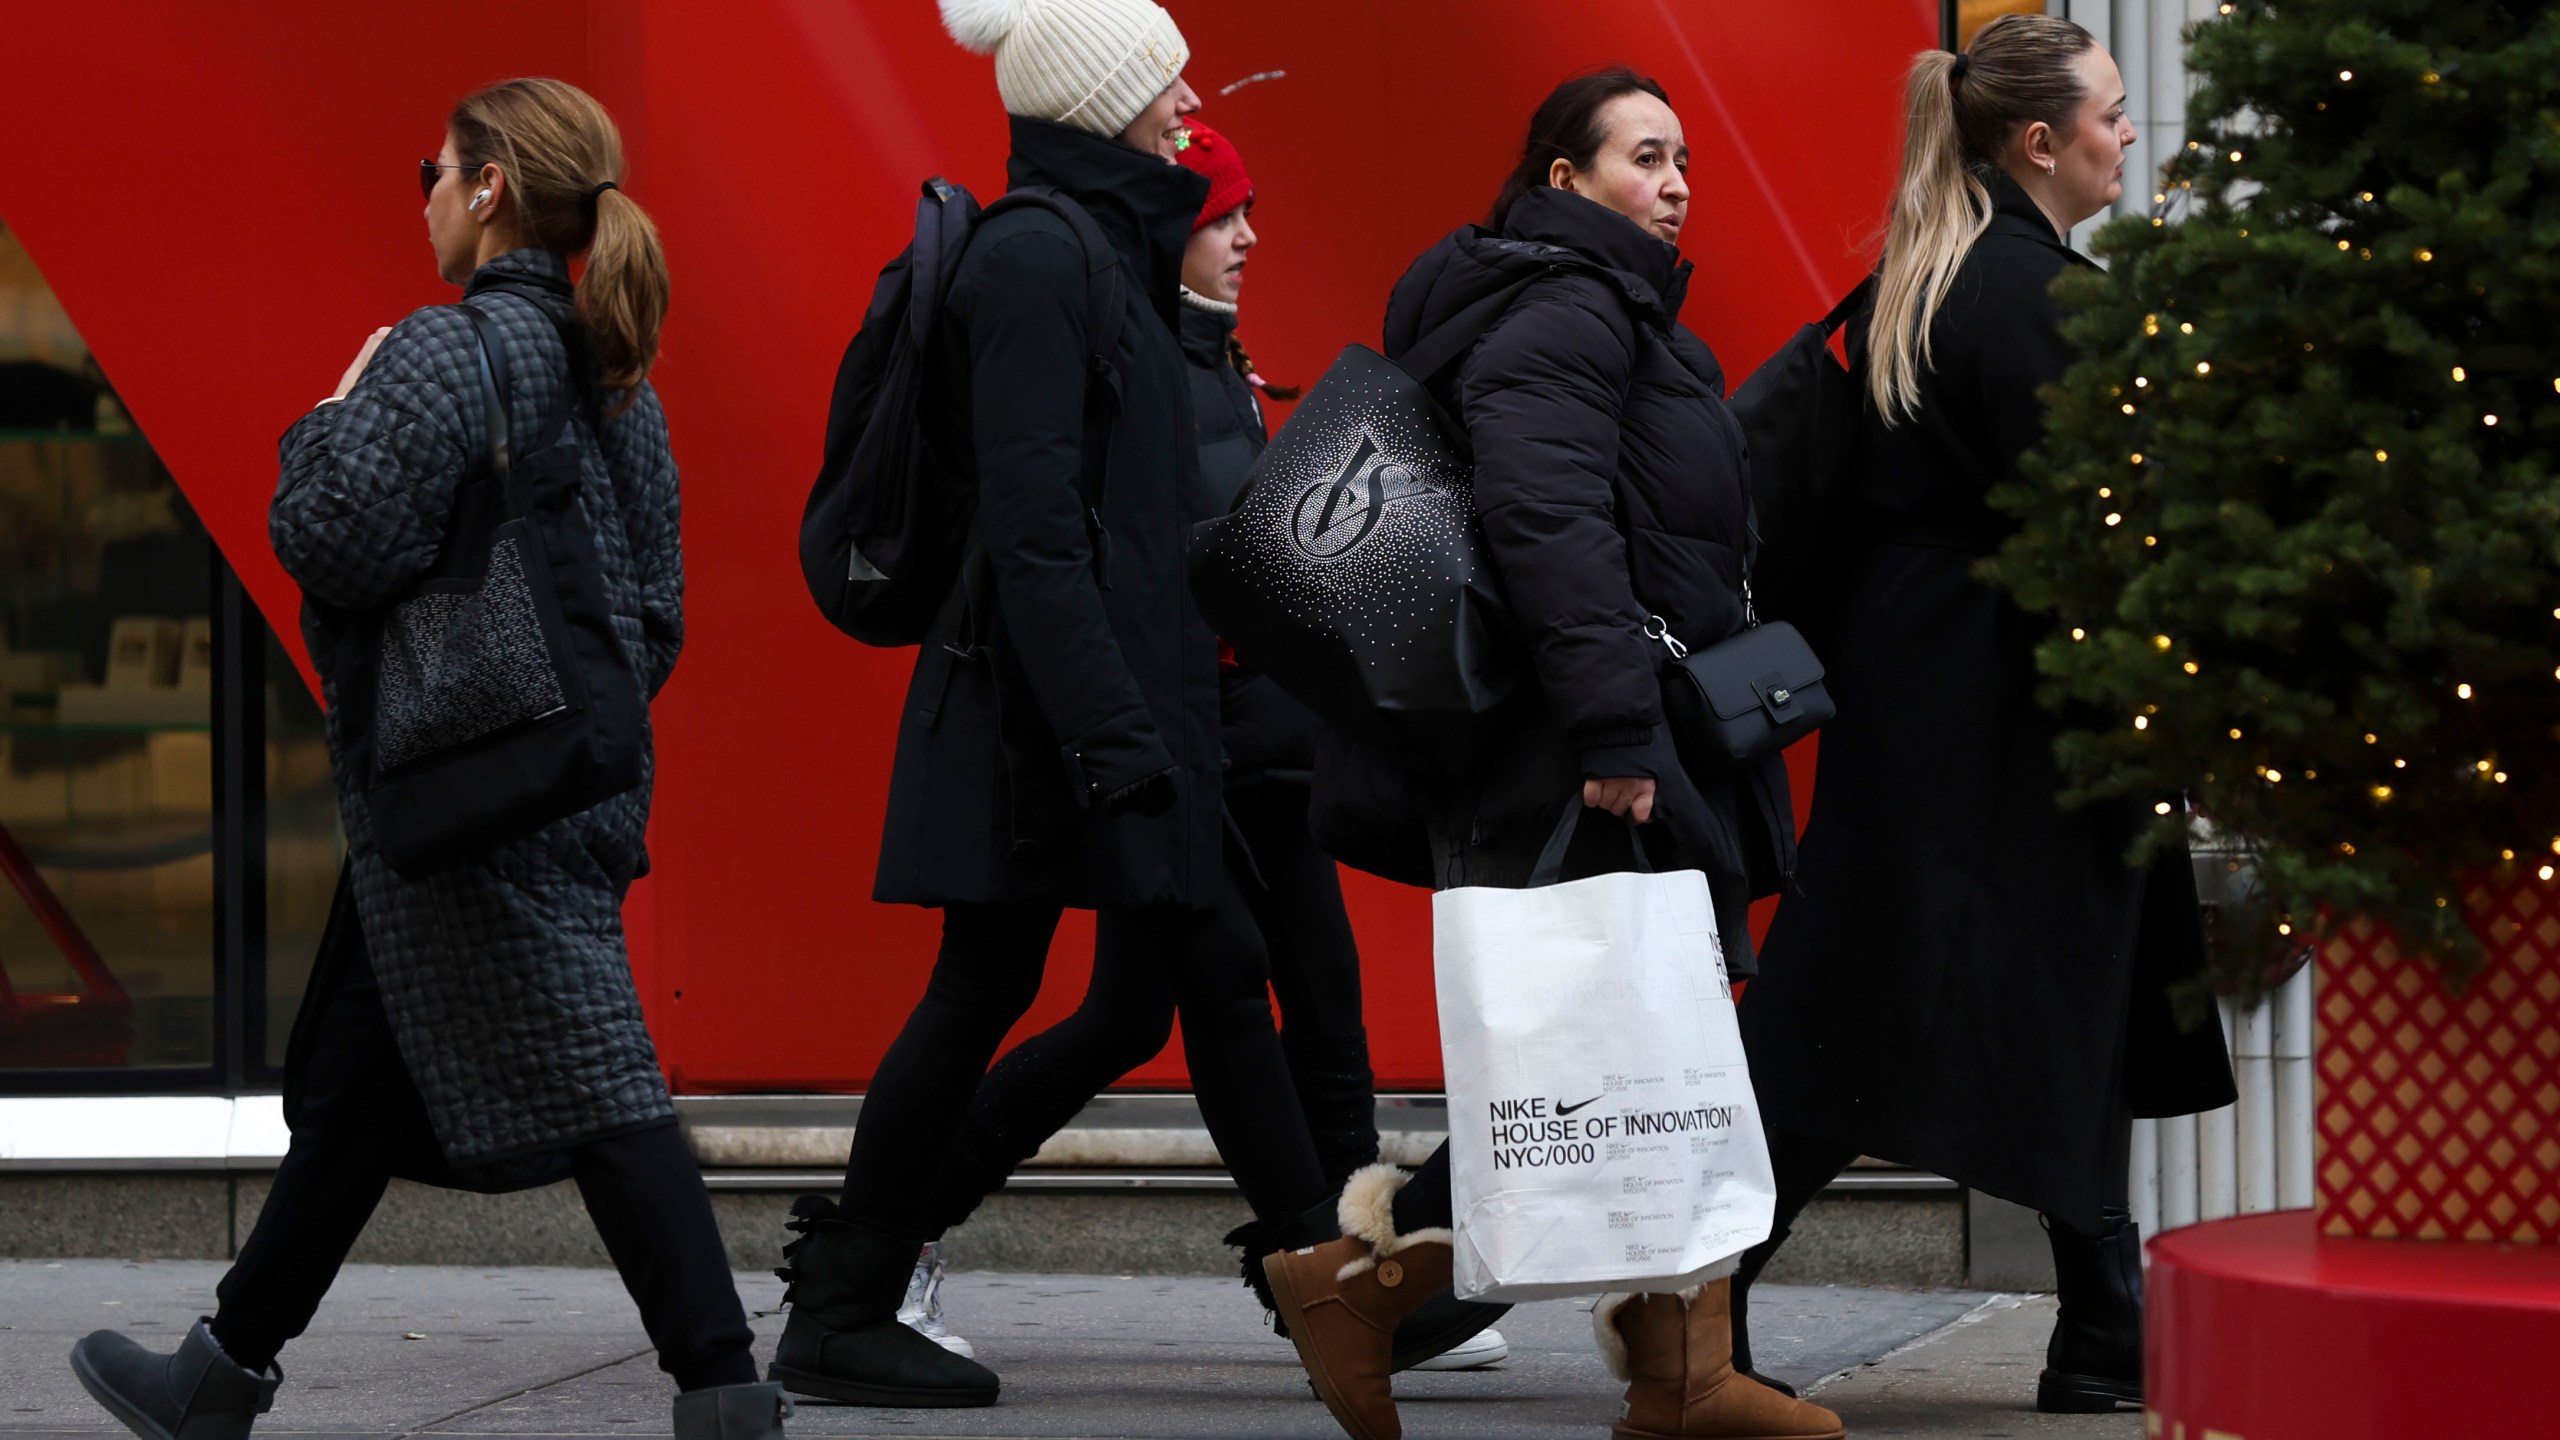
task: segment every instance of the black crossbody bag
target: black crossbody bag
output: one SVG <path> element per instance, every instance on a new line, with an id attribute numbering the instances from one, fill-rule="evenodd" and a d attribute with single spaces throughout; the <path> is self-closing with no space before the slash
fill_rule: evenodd
<path id="1" fill-rule="evenodd" d="M 1666 712 L 1684 761 L 1744 763 L 1773 755 L 1814 732 L 1837 713 L 1818 656 L 1794 626 L 1784 621 L 1761 622 L 1752 593 L 1751 572 L 1759 548 L 1755 513 L 1746 500 L 1746 523 L 1750 537 L 1742 582 L 1746 628 L 1702 650 L 1692 651 L 1673 635 L 1660 617 L 1648 617 L 1644 633 L 1664 645 L 1672 660 L 1663 685 Z"/>
<path id="2" fill-rule="evenodd" d="M 582 398 L 578 336 L 562 333 L 571 358 L 569 384 L 531 444 L 511 451 L 507 402 L 509 376 L 503 339 L 483 312 L 464 302 L 475 335 L 488 433 L 488 464 L 459 484 L 443 547 L 428 574 L 390 604 L 354 615 L 344 629 L 334 674 L 347 775 L 361 790 L 378 852 L 402 876 L 415 879 L 457 866 L 638 786 L 644 771 L 648 703 L 638 674 L 615 632 L 596 539 L 580 508 L 582 452 L 568 421 Z"/>

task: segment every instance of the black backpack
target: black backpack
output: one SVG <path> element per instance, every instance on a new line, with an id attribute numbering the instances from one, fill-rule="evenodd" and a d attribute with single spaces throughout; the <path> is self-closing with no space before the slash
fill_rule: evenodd
<path id="1" fill-rule="evenodd" d="M 1090 372 L 1081 488 L 1098 573 L 1107 562 L 1101 518 L 1104 451 L 1121 384 L 1114 363 L 1124 315 L 1118 255 L 1081 204 L 1049 186 L 1017 187 L 982 210 L 966 189 L 937 177 L 924 182 L 911 246 L 883 270 L 861 325 L 845 351 L 834 383 L 822 465 L 803 514 L 799 551 L 805 582 L 828 622 L 865 644 L 894 648 L 924 642 L 957 596 L 974 543 L 976 494 L 943 464 L 929 433 L 925 403 L 927 356 L 949 287 L 971 237 L 988 219 L 1016 208 L 1037 207 L 1057 215 L 1075 235 L 1087 259 L 1087 334 Z"/>

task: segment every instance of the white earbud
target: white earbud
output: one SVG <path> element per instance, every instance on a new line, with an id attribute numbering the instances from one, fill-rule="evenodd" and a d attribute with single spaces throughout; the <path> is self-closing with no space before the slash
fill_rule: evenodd
<path id="1" fill-rule="evenodd" d="M 467 209 L 475 211 L 489 200 L 492 192 L 485 188 L 477 192 L 473 198 L 468 204 Z"/>

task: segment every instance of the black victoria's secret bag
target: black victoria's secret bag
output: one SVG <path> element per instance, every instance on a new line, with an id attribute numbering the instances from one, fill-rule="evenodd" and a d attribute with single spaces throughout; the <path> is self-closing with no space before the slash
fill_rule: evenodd
<path id="1" fill-rule="evenodd" d="M 636 787 L 643 776 L 647 702 L 638 675 L 614 629 L 595 537 L 580 509 L 582 451 L 567 423 L 581 395 L 578 336 L 562 333 L 571 357 L 570 381 L 533 442 L 511 456 L 508 433 L 508 370 L 503 341 L 484 312 L 464 303 L 476 337 L 489 444 L 487 468 L 460 483 L 444 544 L 429 573 L 398 600 L 348 617 L 334 675 L 347 774 L 360 788 L 378 851 L 397 873 L 413 879 L 447 869 Z"/>
<path id="2" fill-rule="evenodd" d="M 1361 743 L 1400 753 L 1444 744 L 1516 689 L 1525 671 L 1473 511 L 1471 451 L 1463 428 L 1430 395 L 1427 382 L 1461 356 L 1550 266 L 1484 297 L 1417 340 L 1397 361 L 1359 344 L 1346 347 L 1258 458 L 1235 510 L 1198 528 L 1190 550 L 1190 587 L 1205 616 L 1242 659 L 1272 676 L 1291 695 Z"/>

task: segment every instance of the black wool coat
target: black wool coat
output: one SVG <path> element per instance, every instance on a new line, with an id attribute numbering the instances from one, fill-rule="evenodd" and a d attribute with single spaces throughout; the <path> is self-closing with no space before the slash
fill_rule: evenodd
<path id="1" fill-rule="evenodd" d="M 1922 380 L 1919 413 L 1889 429 L 1870 406 L 1860 437 L 1859 526 L 1873 537 L 1844 572 L 1843 611 L 1824 659 L 1839 714 L 1822 735 L 1819 778 L 1794 894 L 1781 905 L 1740 1020 L 1767 1121 L 1940 1173 L 2088 1229 L 2098 1224 L 2108 1114 L 2120 1097 L 2135 1115 L 2183 1114 L 2231 1103 L 2235 1089 L 2218 1025 L 2182 1032 L 2172 1018 L 2167 988 L 2204 964 L 2198 895 L 2183 851 L 2139 872 L 2123 864 L 2149 803 L 2125 800 L 2064 812 L 2052 747 L 2060 721 L 2036 702 L 2033 651 L 2046 627 L 1971 574 L 2009 530 L 1983 498 L 2042 431 L 2038 386 L 2058 378 L 2070 360 L 2049 287 L 2078 257 L 2014 181 L 1990 177 L 1996 210 L 1933 323 L 1934 368 Z M 1851 360 L 1863 375 L 1870 321 L 1851 321 Z"/>
<path id="2" fill-rule="evenodd" d="M 1108 560 L 1098 573 L 1080 491 L 1088 378 L 1086 256 L 1063 220 L 1033 207 L 994 217 L 973 236 L 954 277 L 929 355 L 927 422 L 945 461 L 975 484 L 987 575 L 971 627 L 984 644 L 960 659 L 937 636 L 922 647 L 901 721 L 874 897 L 893 904 L 1044 903 L 1080 908 L 1189 907 L 1204 900 L 1222 856 L 1216 643 L 1184 585 L 1188 528 L 1204 518 L 1186 368 L 1176 336 L 1179 261 L 1208 182 L 1191 171 L 1109 140 L 1037 120 L 1014 119 L 1010 183 L 1054 185 L 1086 207 L 1116 250 L 1125 305 L 1101 512 Z M 1169 770 L 1175 799 L 1163 815 L 1105 814 L 1104 797 Z"/>
<path id="3" fill-rule="evenodd" d="M 1236 330 L 1237 316 L 1233 306 L 1215 306 L 1186 295 L 1181 312 L 1181 342 L 1191 381 L 1193 419 L 1198 440 L 1203 504 L 1214 514 L 1226 513 L 1242 495 L 1251 467 L 1267 444 L 1266 423 L 1256 393 L 1229 358 L 1229 343 Z M 1228 786 L 1275 782 L 1304 785 L 1311 781 L 1318 724 L 1314 713 L 1284 692 L 1267 674 L 1228 660 L 1221 665 L 1221 737 Z"/>
<path id="4" fill-rule="evenodd" d="M 1706 345 L 1677 320 L 1692 270 L 1672 246 L 1598 203 L 1559 189 L 1536 189 L 1515 204 L 1500 235 L 1470 226 L 1451 235 L 1417 261 L 1391 293 L 1383 339 L 1391 359 L 1471 302 L 1524 275 L 1545 272 L 1434 389 L 1467 431 L 1475 456 L 1474 493 L 1485 542 L 1531 660 L 1535 684 L 1488 720 L 1485 751 L 1457 784 L 1433 787 L 1434 829 L 1511 849 L 1526 829 L 1542 833 L 1586 777 L 1651 776 L 1657 781 L 1656 816 L 1684 858 L 1714 879 L 1729 970 L 1751 974 L 1744 905 L 1777 888 L 1793 859 L 1793 827 L 1784 768 L 1774 756 L 1758 765 L 1684 764 L 1664 719 L 1660 677 L 1669 653 L 1643 633 L 1651 616 L 1691 648 L 1702 648 L 1745 628 L 1748 458 L 1742 430 L 1724 406 L 1724 373 Z"/>

